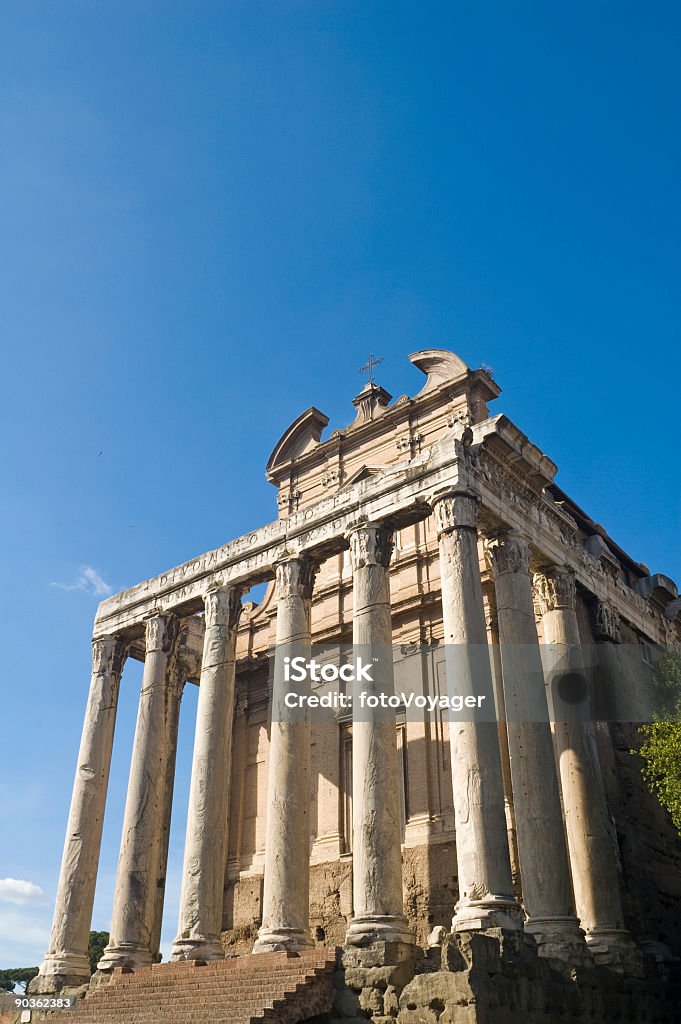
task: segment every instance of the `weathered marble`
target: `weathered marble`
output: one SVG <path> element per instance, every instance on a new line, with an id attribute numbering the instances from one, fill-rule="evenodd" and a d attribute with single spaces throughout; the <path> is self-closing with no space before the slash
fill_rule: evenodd
<path id="1" fill-rule="evenodd" d="M 453 928 L 465 930 L 499 927 L 514 929 L 520 927 L 521 913 L 513 894 L 505 811 L 498 729 L 494 709 L 494 694 L 487 640 L 477 543 L 477 498 L 473 493 L 453 491 L 438 496 L 433 504 L 439 544 L 443 619 L 448 684 L 451 690 L 466 696 L 484 697 L 489 710 L 485 720 L 477 714 L 459 722 L 450 714 L 451 764 L 455 811 L 459 897 L 453 921 Z"/>
<path id="2" fill-rule="evenodd" d="M 528 917 L 524 929 L 536 938 L 541 952 L 581 963 L 586 957 L 583 935 L 576 918 L 547 703 L 542 663 L 536 628 L 529 567 L 529 544 L 520 536 L 511 532 L 487 539 L 485 553 L 495 581 L 504 694 L 517 835 L 524 906 Z"/>
<path id="3" fill-rule="evenodd" d="M 370 942 L 396 943 L 408 946 L 415 940 L 403 911 L 400 812 L 397 773 L 396 723 L 395 709 L 360 707 L 360 689 L 370 696 L 382 693 L 388 697 L 394 693 L 394 679 L 389 575 L 388 571 L 393 547 L 391 531 L 376 523 L 359 523 L 349 534 L 353 579 L 353 655 L 371 667 L 371 680 L 353 683 L 353 912 L 345 941 L 351 945 L 365 945 Z"/>
<path id="4" fill-rule="evenodd" d="M 222 921 L 224 879 L 227 854 L 233 716 L 234 712 L 236 631 L 241 607 L 239 589 L 222 588 L 205 594 L 205 629 L 186 834 L 178 933 L 173 945 L 172 958 L 177 960 L 221 958 L 225 955 L 220 940 Z"/>
<path id="5" fill-rule="evenodd" d="M 314 945 L 309 928 L 310 788 L 310 728 L 309 713 L 306 708 L 289 709 L 285 703 L 286 693 L 293 691 L 305 696 L 309 691 L 309 680 L 296 684 L 285 679 L 285 659 L 297 657 L 310 658 L 310 628 L 311 600 L 316 568 L 315 563 L 304 557 L 293 556 L 277 564 L 277 616 L 269 758 L 269 773 L 262 923 L 253 952 L 260 953 L 286 949 L 295 950 Z"/>
<path id="6" fill-rule="evenodd" d="M 139 966 L 153 962 L 157 954 L 153 947 L 157 926 L 157 889 L 163 870 L 163 829 L 168 791 L 168 773 L 172 750 L 172 737 L 177 734 L 177 677 L 168 670 L 177 634 L 177 619 L 172 615 L 157 614 L 147 619 L 145 625 L 146 652 L 126 803 L 109 943 L 98 965 L 99 970 L 106 971 L 119 966 Z"/>
<path id="7" fill-rule="evenodd" d="M 589 948 L 597 962 L 630 969 L 635 967 L 635 949 L 624 923 L 617 860 L 598 763 L 592 724 L 590 692 L 578 627 L 574 576 L 567 568 L 554 566 L 534 574 L 534 592 L 541 614 L 543 638 L 542 651 L 559 768 L 576 908 Z"/>
<path id="8" fill-rule="evenodd" d="M 33 993 L 49 992 L 80 984 L 90 978 L 88 944 L 95 890 L 121 674 L 126 652 L 126 644 L 120 637 L 95 637 L 92 647 L 92 672 L 70 809 L 49 947 L 38 976 L 30 986 Z"/>

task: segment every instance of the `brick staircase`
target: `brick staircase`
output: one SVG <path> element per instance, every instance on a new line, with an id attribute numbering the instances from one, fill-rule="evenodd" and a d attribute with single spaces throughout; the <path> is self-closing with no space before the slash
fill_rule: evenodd
<path id="1" fill-rule="evenodd" d="M 58 1018 L 66 1024 L 211 1024 L 298 1024 L 331 1009 L 335 950 L 315 949 L 298 954 L 272 953 L 207 962 L 171 962 L 129 972 L 115 970 L 111 982 L 91 991 L 74 1010 L 46 1015 L 51 1024 Z"/>

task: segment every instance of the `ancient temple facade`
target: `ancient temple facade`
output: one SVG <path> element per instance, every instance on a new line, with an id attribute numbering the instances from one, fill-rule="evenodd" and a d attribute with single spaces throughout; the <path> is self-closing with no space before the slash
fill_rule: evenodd
<path id="1" fill-rule="evenodd" d="M 318 947 L 342 949 L 347 967 L 412 965 L 392 986 L 396 1009 L 421 953 L 460 933 L 521 937 L 547 960 L 641 977 L 646 956 L 670 957 L 681 950 L 681 845 L 667 817 L 644 786 L 631 748 L 645 711 L 659 653 L 680 643 L 680 600 L 673 580 L 635 561 L 554 482 L 557 466 L 493 404 L 501 390 L 486 369 L 472 370 L 450 351 L 424 350 L 408 357 L 425 378 L 418 394 L 395 399 L 371 380 L 356 397 L 354 421 L 323 438 L 328 417 L 311 407 L 284 432 L 265 469 L 277 495 L 278 518 L 246 535 L 101 602 L 93 630 L 93 665 L 50 944 L 33 991 L 51 992 L 90 980 L 87 954 L 119 689 L 127 658 L 144 662 L 110 934 L 99 972 L 145 967 L 159 958 L 180 701 L 185 684 L 199 687 L 179 919 L 172 959 L 202 961 Z M 262 601 L 249 601 L 249 588 L 268 581 Z M 376 1018 L 391 1016 L 380 995 Z M 291 679 L 294 657 L 307 669 Z"/>

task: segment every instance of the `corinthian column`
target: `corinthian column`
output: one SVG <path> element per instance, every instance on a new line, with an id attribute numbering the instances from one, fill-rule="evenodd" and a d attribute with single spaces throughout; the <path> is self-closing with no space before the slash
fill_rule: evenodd
<path id="1" fill-rule="evenodd" d="M 459 897 L 453 921 L 454 930 L 482 930 L 499 927 L 520 929 L 522 916 L 513 894 L 505 812 L 501 760 L 477 546 L 477 496 L 466 491 L 449 491 L 434 498 L 433 508 L 439 543 L 445 651 L 448 688 L 451 696 L 473 697 L 481 711 L 474 711 L 470 719 L 457 721 L 451 711 L 449 721 Z"/>
<path id="2" fill-rule="evenodd" d="M 145 620 L 146 649 L 142 685 L 134 740 L 109 943 L 98 965 L 99 970 L 109 970 L 116 966 L 138 966 L 150 963 L 155 959 L 154 940 L 158 884 L 161 879 L 164 817 L 168 767 L 171 750 L 176 700 L 167 679 L 169 663 L 177 632 L 177 620 L 170 614 L 156 614 Z"/>
<path id="3" fill-rule="evenodd" d="M 221 588 L 205 594 L 205 629 L 187 824 L 178 933 L 173 945 L 172 960 L 224 958 L 224 951 L 220 941 L 227 850 L 235 678 L 235 656 L 237 628 L 241 608 L 240 591 L 235 588 Z"/>
<path id="4" fill-rule="evenodd" d="M 485 549 L 488 563 L 495 580 L 504 693 L 523 899 L 528 919 L 524 929 L 535 936 L 542 954 L 581 961 L 586 957 L 584 937 L 574 913 L 572 889 L 541 657 L 536 628 L 529 567 L 529 544 L 513 532 L 486 541 Z"/>
<path id="5" fill-rule="evenodd" d="M 106 636 L 93 639 L 92 672 L 70 809 L 49 948 L 37 977 L 31 985 L 31 993 L 45 993 L 82 984 L 90 979 L 88 943 L 95 889 L 121 674 L 126 652 L 125 642 L 119 637 Z"/>
<path id="6" fill-rule="evenodd" d="M 542 616 L 543 645 L 542 649 L 549 687 L 549 700 L 554 726 L 577 914 L 586 933 L 587 943 L 597 962 L 614 964 L 635 957 L 635 948 L 628 931 L 624 927 L 617 862 L 609 825 L 605 796 L 597 763 L 591 726 L 589 692 L 576 612 L 575 580 L 569 569 L 553 566 L 534 575 L 535 594 Z"/>
<path id="7" fill-rule="evenodd" d="M 362 690 L 368 697 L 384 694 L 388 697 L 394 694 L 394 678 L 389 573 L 393 544 L 393 534 L 381 525 L 369 523 L 353 528 L 348 535 L 353 573 L 353 642 L 355 662 L 370 666 L 371 679 L 354 682 L 353 691 L 353 736 L 352 740 L 353 780 L 353 914 L 345 941 L 350 945 L 364 945 L 371 942 L 415 943 L 403 911 L 400 802 L 397 769 L 395 708 L 361 706 Z"/>
<path id="8" fill-rule="evenodd" d="M 307 706 L 291 708 L 286 705 L 286 695 L 307 696 L 310 688 L 309 676 L 301 684 L 286 681 L 286 666 L 291 658 L 300 657 L 309 662 L 311 647 L 311 600 L 317 565 L 304 556 L 284 559 L 276 567 L 276 581 L 278 598 L 269 760 L 262 926 L 253 949 L 254 953 L 300 949 L 314 945 L 309 931 L 310 783 L 310 725 Z"/>

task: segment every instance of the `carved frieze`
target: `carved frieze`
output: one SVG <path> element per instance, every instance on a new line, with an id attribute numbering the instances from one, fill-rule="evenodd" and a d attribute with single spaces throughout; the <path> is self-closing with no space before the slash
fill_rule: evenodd
<path id="1" fill-rule="evenodd" d="M 490 452 L 483 450 L 478 461 L 479 474 L 483 482 L 493 490 L 504 503 L 513 508 L 527 521 L 550 531 L 558 538 L 566 549 L 571 550 L 577 547 L 577 523 L 568 513 L 558 507 L 542 494 L 528 487 L 524 480 L 502 465 Z"/>
<path id="2" fill-rule="evenodd" d="M 593 611 L 594 629 L 598 639 L 619 643 L 621 639 L 620 614 L 618 610 L 606 602 L 602 601 L 595 601 L 592 606 Z"/>

